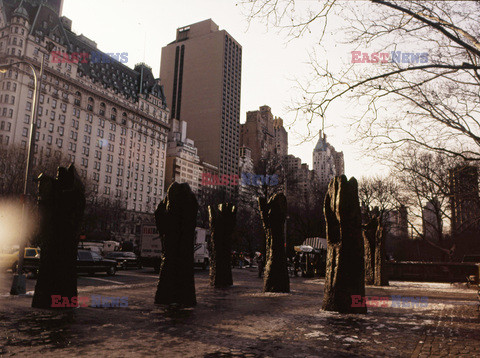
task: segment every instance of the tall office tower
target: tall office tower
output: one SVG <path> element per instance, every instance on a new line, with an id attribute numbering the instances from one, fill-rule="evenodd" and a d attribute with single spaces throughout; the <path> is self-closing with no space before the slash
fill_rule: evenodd
<path id="1" fill-rule="evenodd" d="M 474 232 L 478 230 L 479 226 L 478 222 L 480 217 L 480 206 L 478 180 L 478 168 L 466 165 L 460 166 L 450 170 L 450 189 L 451 221 L 451 228 L 452 236 L 462 233 L 469 232 Z"/>
<path id="2" fill-rule="evenodd" d="M 319 139 L 313 152 L 313 168 L 319 180 L 321 186 L 326 187 L 334 176 L 344 174 L 343 152 L 337 152 L 334 147 L 327 142 L 326 134 L 320 131 Z"/>
<path id="3" fill-rule="evenodd" d="M 276 117 L 273 122 L 275 143 L 275 153 L 281 157 L 281 158 L 285 158 L 288 154 L 288 133 L 283 125 L 283 119 Z"/>
<path id="4" fill-rule="evenodd" d="M 189 136 L 196 144 L 200 158 L 219 168 L 220 174 L 238 175 L 241 68 L 242 48 L 225 30 L 221 30 L 212 20 L 208 19 L 194 24 L 177 29 L 176 38 L 173 42 L 162 48 L 160 75 L 166 91 L 168 105 L 171 109 L 171 117 L 188 122 Z M 233 194 L 235 188 L 228 186 L 227 194 Z"/>

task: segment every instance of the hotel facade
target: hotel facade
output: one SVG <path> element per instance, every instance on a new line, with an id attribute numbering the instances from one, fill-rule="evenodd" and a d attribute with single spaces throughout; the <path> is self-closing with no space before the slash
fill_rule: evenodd
<path id="1" fill-rule="evenodd" d="M 0 0 L 0 67 L 22 61 L 31 63 L 39 74 L 42 60 L 44 64 L 43 74 L 39 80 L 37 95 L 38 106 L 35 129 L 34 164 L 41 160 L 53 156 L 65 158 L 67 163 L 74 163 L 80 176 L 92 189 L 97 200 L 117 201 L 130 213 L 152 213 L 164 195 L 165 164 L 170 115 L 160 80 L 154 77 L 150 67 L 144 64 L 137 64 L 133 70 L 118 61 L 53 62 L 50 57 L 51 51 L 66 53 L 99 53 L 96 42 L 72 32 L 70 19 L 61 16 L 61 2 Z M 28 144 L 35 88 L 31 69 L 23 63 L 8 67 L 7 72 L 0 74 L 0 145 L 26 149 Z"/>

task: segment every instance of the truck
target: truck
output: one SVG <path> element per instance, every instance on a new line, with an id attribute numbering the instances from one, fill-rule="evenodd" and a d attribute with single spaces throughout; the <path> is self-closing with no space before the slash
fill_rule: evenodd
<path id="1" fill-rule="evenodd" d="M 96 242 L 92 241 L 84 241 L 80 240 L 79 243 L 78 248 L 81 249 L 89 250 L 97 253 L 97 254 L 104 255 L 110 252 L 114 251 L 118 251 L 120 246 L 120 243 L 116 241 L 100 241 Z"/>
<path id="2" fill-rule="evenodd" d="M 160 267 L 162 260 L 162 241 L 155 225 L 151 224 L 145 224 L 141 226 L 140 254 L 140 262 L 143 267 L 153 267 L 155 272 L 158 273 L 160 269 Z"/>
<path id="3" fill-rule="evenodd" d="M 195 231 L 194 252 L 194 266 L 199 266 L 204 270 L 208 268 L 209 264 L 209 250 L 208 246 L 209 238 L 208 232 L 205 228 L 196 227 Z"/>
<path id="4" fill-rule="evenodd" d="M 162 260 L 162 240 L 155 225 L 151 224 L 144 224 L 141 229 L 140 252 L 140 260 L 143 267 L 153 267 L 155 272 L 159 272 Z M 195 230 L 194 253 L 194 265 L 206 269 L 209 265 L 210 257 L 209 259 L 208 240 L 208 232 L 205 228 L 196 227 Z"/>

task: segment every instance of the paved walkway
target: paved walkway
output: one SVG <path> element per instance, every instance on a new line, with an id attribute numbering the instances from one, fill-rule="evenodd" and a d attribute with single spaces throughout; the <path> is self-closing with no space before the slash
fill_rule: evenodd
<path id="1" fill-rule="evenodd" d="M 95 294 L 114 296 L 128 296 L 129 307 L 123 308 L 81 308 L 62 313 L 30 308 L 31 297 L 0 297 L 0 354 L 24 357 L 31 356 L 64 357 L 71 356 L 94 357 L 140 357 L 144 356 L 173 357 L 407 357 L 446 356 L 480 357 L 480 316 L 477 310 L 476 291 L 442 284 L 420 284 L 392 282 L 390 287 L 382 288 L 367 287 L 367 296 L 427 296 L 429 301 L 428 307 L 409 308 L 374 307 L 365 315 L 348 315 L 321 311 L 323 280 L 291 278 L 292 294 L 265 294 L 261 292 L 262 283 L 253 269 L 235 269 L 234 274 L 235 287 L 224 290 L 213 290 L 208 285 L 208 278 L 206 272 L 197 272 L 196 279 L 198 305 L 194 309 L 178 311 L 155 306 L 153 300 L 156 286 L 151 284 L 89 288 L 80 291 L 81 296 Z"/>

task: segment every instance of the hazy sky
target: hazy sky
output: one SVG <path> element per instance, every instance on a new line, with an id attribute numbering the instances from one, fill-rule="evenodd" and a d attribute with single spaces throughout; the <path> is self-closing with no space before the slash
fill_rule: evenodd
<path id="1" fill-rule="evenodd" d="M 273 28 L 267 29 L 265 25 L 257 21 L 249 26 L 240 6 L 236 6 L 236 0 L 64 0 L 63 15 L 73 20 L 72 30 L 78 34 L 83 34 L 96 42 L 100 50 L 115 53 L 128 52 L 128 66 L 133 68 L 136 63 L 145 62 L 152 67 L 155 76 L 159 76 L 161 48 L 174 40 L 177 28 L 210 18 L 221 28 L 230 33 L 242 46 L 242 64 L 241 123 L 245 122 L 247 111 L 256 110 L 261 105 L 269 105 L 274 115 L 283 118 L 286 128 L 289 133 L 289 153 L 300 157 L 311 166 L 313 149 L 317 139 L 301 144 L 301 137 L 295 133 L 303 135 L 307 132 L 305 122 L 297 121 L 289 128 L 296 114 L 286 110 L 296 95 L 295 78 L 308 78 L 309 67 L 307 63 L 309 49 L 314 45 L 315 33 L 295 41 L 287 41 L 286 37 Z M 326 119 L 328 140 L 338 150 L 344 150 L 347 175 L 359 177 L 371 173 L 372 163 L 362 157 L 355 146 L 348 145 L 348 126 L 344 125 L 348 116 L 348 104 L 338 104 Z M 337 44 L 334 34 L 330 34 L 327 46 L 332 47 L 328 54 L 330 62 L 348 61 L 351 49 Z M 320 122 L 313 126 L 314 131 L 320 129 Z"/>

